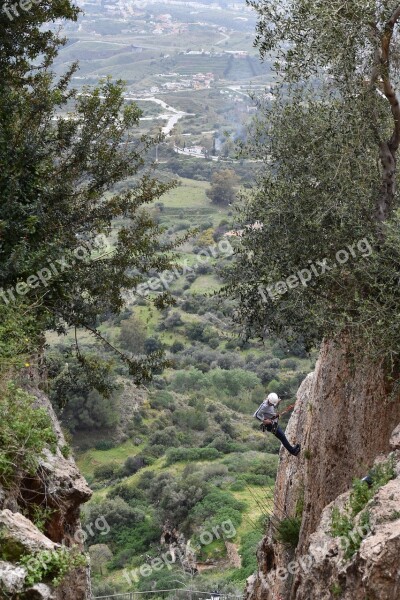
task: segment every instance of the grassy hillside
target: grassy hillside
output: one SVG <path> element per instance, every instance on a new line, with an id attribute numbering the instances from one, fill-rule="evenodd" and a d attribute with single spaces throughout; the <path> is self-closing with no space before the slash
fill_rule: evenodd
<path id="1" fill-rule="evenodd" d="M 223 233 L 231 227 L 230 209 L 212 204 L 206 195 L 209 183 L 182 178 L 178 187 L 167 194 L 152 210 L 163 227 L 167 238 L 172 238 L 194 226 L 199 231 L 181 247 L 177 257 L 178 275 L 167 285 L 176 302 L 175 306 L 161 311 L 156 310 L 146 297 L 135 296 L 122 316 L 102 315 L 97 326 L 111 344 L 133 353 L 163 348 L 171 364 L 141 393 L 130 384 L 123 366 L 111 366 L 110 379 L 115 389 L 110 399 L 93 390 L 93 383 L 77 372 L 68 352 L 74 341 L 73 331 L 61 340 L 51 335 L 48 356 L 52 381 L 50 392 L 55 406 L 66 405 L 61 414 L 64 426 L 71 431 L 79 466 L 96 493 L 86 509 L 85 523 L 89 525 L 104 516 L 109 526 L 109 532 L 97 531 L 87 541 L 94 565 L 94 584 L 96 593 L 171 588 L 177 579 L 187 586 L 195 574 L 183 566 L 183 557 L 171 566 L 142 575 L 139 569 L 169 550 L 159 542 L 165 524 L 183 534 L 190 548 L 195 548 L 199 572 L 195 575 L 196 589 L 240 590 L 255 567 L 255 553 L 271 500 L 279 446 L 276 439 L 261 433 L 252 415 L 267 391 L 277 391 L 289 402 L 311 363 L 301 347 L 289 348 L 273 339 L 264 344 L 239 339 L 230 321 L 232 304 L 209 293 L 220 287 L 222 270 L 233 260 L 228 238 Z M 94 343 L 86 333 L 77 332 L 81 352 L 90 354 Z M 112 360 L 112 353 L 102 350 L 104 361 Z M 206 252 L 206 260 L 199 262 L 199 251 Z M 129 583 L 126 575 L 133 571 L 136 575 Z"/>
<path id="2" fill-rule="evenodd" d="M 234 261 L 234 238 L 225 235 L 234 225 L 234 207 L 212 204 L 207 195 L 213 175 L 224 168 L 233 169 L 242 186 L 252 183 L 257 165 L 237 160 L 234 140 L 244 135 L 254 105 L 247 92 L 250 85 L 266 86 L 272 81 L 269 64 L 258 62 L 253 44 L 254 16 L 247 8 L 196 6 L 192 9 L 160 2 L 128 15 L 116 15 L 90 4 L 78 26 L 70 26 L 69 42 L 61 52 L 56 66 L 61 74 L 67 63 L 80 59 L 80 69 L 74 81 L 77 86 L 92 84 L 107 75 L 127 81 L 127 98 L 138 97 L 144 118 L 140 122 L 141 133 L 155 132 L 166 123 L 174 109 L 188 113 L 180 119 L 165 142 L 158 147 L 159 177 L 177 180 L 178 185 L 149 209 L 162 228 L 165 241 L 172 241 L 192 230 L 191 237 L 179 246 L 173 273 L 150 273 L 146 287 L 127 292 L 125 311 L 121 315 L 99 314 L 96 326 L 111 346 L 102 346 L 83 331 L 69 332 L 61 339 L 54 334 L 48 336 L 50 394 L 70 435 L 81 468 L 95 492 L 85 512 L 85 528 L 106 519 L 107 530 L 96 530 L 85 540 L 92 557 L 95 593 L 187 587 L 241 593 L 245 580 L 256 567 L 256 550 L 271 502 L 279 445 L 274 437 L 262 435 L 252 415 L 267 392 L 276 391 L 289 403 L 311 363 L 300 343 L 290 347 L 277 340 L 241 340 L 230 319 L 235 308 L 231 301 L 214 296 L 223 284 L 223 273 Z M 169 365 L 140 391 L 130 384 L 127 369 L 116 362 L 112 347 L 137 356 L 163 349 Z M 106 376 L 107 389 L 100 389 L 70 354 L 76 344 L 89 362 L 100 354 L 100 367 Z M 224 163 L 174 154 L 173 146 L 196 146 L 211 151 L 216 143 Z M 183 535 L 175 564 L 152 568 L 153 561 L 164 557 L 170 546 L 161 540 Z M 156 310 L 150 300 L 163 290 L 171 293 L 176 304 L 163 310 Z M 162 99 L 172 110 L 154 102 Z M 196 570 L 190 556 L 194 551 Z"/>

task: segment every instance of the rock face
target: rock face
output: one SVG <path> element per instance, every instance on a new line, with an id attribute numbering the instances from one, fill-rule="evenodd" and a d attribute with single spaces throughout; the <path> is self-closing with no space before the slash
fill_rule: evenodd
<path id="1" fill-rule="evenodd" d="M 400 479 L 395 479 L 378 491 L 371 516 L 372 530 L 363 541 L 359 550 L 351 561 L 344 561 L 337 540 L 329 535 L 333 505 L 343 506 L 354 478 L 366 475 L 379 455 L 386 455 L 392 450 L 400 452 L 400 405 L 386 377 L 382 365 L 354 358 L 348 341 L 344 339 L 340 343 L 326 342 L 322 347 L 315 372 L 307 376 L 298 391 L 297 402 L 286 431 L 289 440 L 301 442 L 303 448 L 299 458 L 293 457 L 281 449 L 275 492 L 273 522 L 302 513 L 299 542 L 295 550 L 276 542 L 274 528 L 271 523 L 258 551 L 259 571 L 247 581 L 247 600 L 321 600 L 336 598 L 350 600 L 384 598 L 388 600 L 400 597 L 397 587 L 399 566 L 400 521 L 395 518 L 398 508 L 389 502 L 391 512 L 389 517 L 382 498 L 399 497 Z"/>
<path id="2" fill-rule="evenodd" d="M 291 598 L 315 598 L 326 600 L 336 597 L 345 600 L 363 600 L 367 598 L 373 600 L 399 600 L 400 591 L 400 476 L 381 488 L 365 509 L 369 511 L 370 517 L 369 524 L 362 533 L 364 538 L 357 553 L 349 559 L 345 559 L 343 545 L 339 538 L 332 538 L 329 533 L 331 525 L 331 512 L 336 505 L 341 506 L 348 497 L 347 492 L 323 510 L 318 530 L 310 536 L 310 542 L 307 552 L 312 561 L 304 555 L 303 560 L 304 564 L 310 564 L 309 568 L 295 574 L 292 586 Z M 396 468 L 400 474 L 400 462 Z"/>
<path id="3" fill-rule="evenodd" d="M 171 557 L 171 562 L 175 563 L 176 561 L 186 572 L 194 573 L 198 571 L 196 557 L 195 553 L 188 542 L 186 540 L 185 536 L 168 522 L 164 524 L 160 541 L 162 545 L 168 547 L 168 551 Z"/>
<path id="4" fill-rule="evenodd" d="M 81 504 L 90 499 L 91 491 L 77 468 L 73 459 L 67 456 L 67 446 L 59 424 L 48 398 L 36 389 L 27 389 L 35 397 L 37 406 L 45 408 L 51 419 L 58 440 L 55 454 L 45 449 L 40 459 L 37 473 L 18 482 L 10 489 L 0 488 L 0 563 L 0 598 L 11 600 L 29 599 L 36 600 L 89 600 L 91 596 L 89 572 L 88 567 L 79 567 L 72 570 L 56 588 L 40 581 L 28 589 L 25 583 L 26 569 L 17 564 L 20 557 L 46 551 L 53 551 L 65 546 L 69 548 L 77 546 L 81 551 L 79 539 L 80 526 L 79 513 Z M 37 509 L 48 511 L 43 533 L 32 523 Z"/>

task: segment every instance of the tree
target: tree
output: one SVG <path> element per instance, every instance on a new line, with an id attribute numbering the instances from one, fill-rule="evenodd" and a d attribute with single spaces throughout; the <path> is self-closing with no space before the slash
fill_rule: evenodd
<path id="1" fill-rule="evenodd" d="M 157 181 L 145 169 L 147 153 L 159 140 L 135 135 L 141 113 L 137 105 L 125 103 L 123 83 L 105 80 L 95 89 L 86 88 L 81 95 L 69 87 L 76 68 L 74 64 L 63 77 L 56 81 L 51 70 L 61 39 L 46 25 L 59 18 L 76 20 L 79 11 L 67 0 L 58 0 L 50 3 L 34 3 L 28 12 L 17 7 L 20 14 L 11 20 L 4 10 L 0 15 L 1 36 L 0 83 L 0 190 L 2 201 L 0 207 L 0 276 L 1 300 L 9 308 L 14 302 L 24 304 L 24 313 L 31 316 L 37 334 L 51 328 L 63 334 L 68 327 L 85 328 L 101 341 L 102 337 L 95 327 L 97 314 L 118 313 L 124 306 L 121 290 L 135 288 L 152 268 L 160 272 L 169 267 L 169 246 L 160 241 L 158 226 L 144 210 L 145 205 L 160 197 L 169 186 Z M 117 355 L 128 364 L 131 373 L 137 382 L 150 377 L 155 364 L 160 364 L 158 356 L 135 360 L 114 349 Z M 116 185 L 129 178 L 136 180 L 134 186 L 116 191 Z M 112 245 L 107 240 L 117 220 L 123 224 L 117 227 Z M 77 341 L 75 350 L 82 364 L 86 361 Z"/>
<path id="2" fill-rule="evenodd" d="M 213 174 L 211 180 L 211 185 L 210 189 L 206 190 L 206 195 L 211 199 L 212 203 L 226 205 L 232 204 L 236 198 L 236 189 L 239 183 L 239 179 L 233 170 L 229 169 L 223 169 Z"/>
<path id="3" fill-rule="evenodd" d="M 278 58 L 275 67 L 281 83 L 274 92 L 274 102 L 264 106 L 253 126 L 251 152 L 264 161 L 263 172 L 242 213 L 244 232 L 235 269 L 231 276 L 229 289 L 241 302 L 239 319 L 248 333 L 275 334 L 290 341 L 302 338 L 308 348 L 323 338 L 347 331 L 356 346 L 362 348 L 372 357 L 391 357 L 399 352 L 400 328 L 392 316 L 399 303 L 399 224 L 396 157 L 400 139 L 400 111 L 395 89 L 398 82 L 394 69 L 398 46 L 398 26 L 400 6 L 387 1 L 357 0 L 351 3 L 300 0 L 279 4 L 263 0 L 251 3 L 258 13 L 257 41 L 262 58 L 272 51 Z M 245 227 L 258 221 L 263 224 L 261 228 Z"/>
<path id="4" fill-rule="evenodd" d="M 96 361 L 91 370 L 83 369 L 77 359 L 69 356 L 65 357 L 58 356 L 52 360 L 49 371 L 50 391 L 50 399 L 57 410 L 64 425 L 72 432 L 90 430 L 97 428 L 113 428 L 119 423 L 118 403 L 119 391 L 115 375 L 110 364 L 93 353 L 87 355 L 87 362 Z M 93 380 L 93 373 L 98 377 L 99 381 Z M 96 387 L 100 389 L 102 393 L 97 391 Z"/>
<path id="5" fill-rule="evenodd" d="M 121 323 L 121 329 L 119 338 L 121 346 L 126 350 L 134 354 L 142 354 L 144 351 L 144 345 L 146 338 L 146 329 L 141 320 L 133 315 L 127 320 L 123 320 Z"/>

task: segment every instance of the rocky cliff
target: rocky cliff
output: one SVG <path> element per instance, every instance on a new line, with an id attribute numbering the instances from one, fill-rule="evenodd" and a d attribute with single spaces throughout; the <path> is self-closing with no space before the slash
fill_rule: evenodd
<path id="1" fill-rule="evenodd" d="M 400 422 L 400 405 L 398 396 L 382 365 L 353 355 L 347 339 L 339 343 L 325 342 L 322 348 L 315 372 L 308 375 L 298 391 L 296 407 L 288 424 L 287 433 L 290 440 L 302 442 L 301 458 L 292 457 L 282 449 L 274 499 L 274 509 L 266 535 L 258 551 L 259 571 L 248 580 L 247 600 L 326 600 L 336 598 L 350 600 L 398 599 L 400 595 L 400 439 L 399 429 L 394 430 Z M 353 479 L 366 475 L 376 461 L 381 463 L 392 450 L 395 471 L 393 479 L 378 489 L 358 517 L 359 521 L 368 514 L 369 527 L 356 539 L 356 551 L 350 556 L 346 555 L 344 541 L 332 534 L 332 511 L 336 506 L 339 511 L 348 506 Z M 279 525 L 284 519 L 301 520 L 298 544 L 287 544 L 277 541 Z"/>
<path id="2" fill-rule="evenodd" d="M 91 497 L 91 492 L 77 468 L 73 459 L 67 455 L 65 439 L 47 396 L 34 389 L 27 390 L 36 397 L 36 405 L 45 409 L 50 416 L 57 439 L 56 451 L 45 450 L 39 460 L 39 466 L 35 475 L 24 478 L 10 489 L 0 488 L 0 598 L 12 600 L 87 600 L 91 597 L 90 586 L 89 569 L 80 553 L 82 537 L 79 516 L 80 506 Z M 79 558 L 61 579 L 60 583 L 55 585 L 48 581 L 27 583 L 31 571 L 49 571 L 49 566 L 54 559 L 54 551 L 63 552 L 65 548 L 65 553 L 73 551 Z M 23 556 L 32 556 L 31 562 L 24 566 L 17 565 Z M 38 523 L 38 515 L 45 515 L 40 525 Z"/>

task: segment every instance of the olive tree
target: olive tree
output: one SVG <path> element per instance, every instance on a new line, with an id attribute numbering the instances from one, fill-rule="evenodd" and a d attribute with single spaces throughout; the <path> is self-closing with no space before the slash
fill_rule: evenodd
<path id="1" fill-rule="evenodd" d="M 254 122 L 248 150 L 263 161 L 257 184 L 243 199 L 241 213 L 243 232 L 235 266 L 227 276 L 229 292 L 239 299 L 237 317 L 248 333 L 267 334 L 273 333 L 288 339 L 302 339 L 309 348 L 322 338 L 346 331 L 374 356 L 395 357 L 400 347 L 400 330 L 398 316 L 400 261 L 398 225 L 397 156 L 400 139 L 400 111 L 397 94 L 398 82 L 398 24 L 400 17 L 400 4 L 367 0 L 324 2 L 320 0 L 295 0 L 282 3 L 259 0 L 250 3 L 258 13 L 257 43 L 262 59 L 273 59 L 277 85 L 272 90 L 273 99 L 259 98 L 259 112 Z"/>

